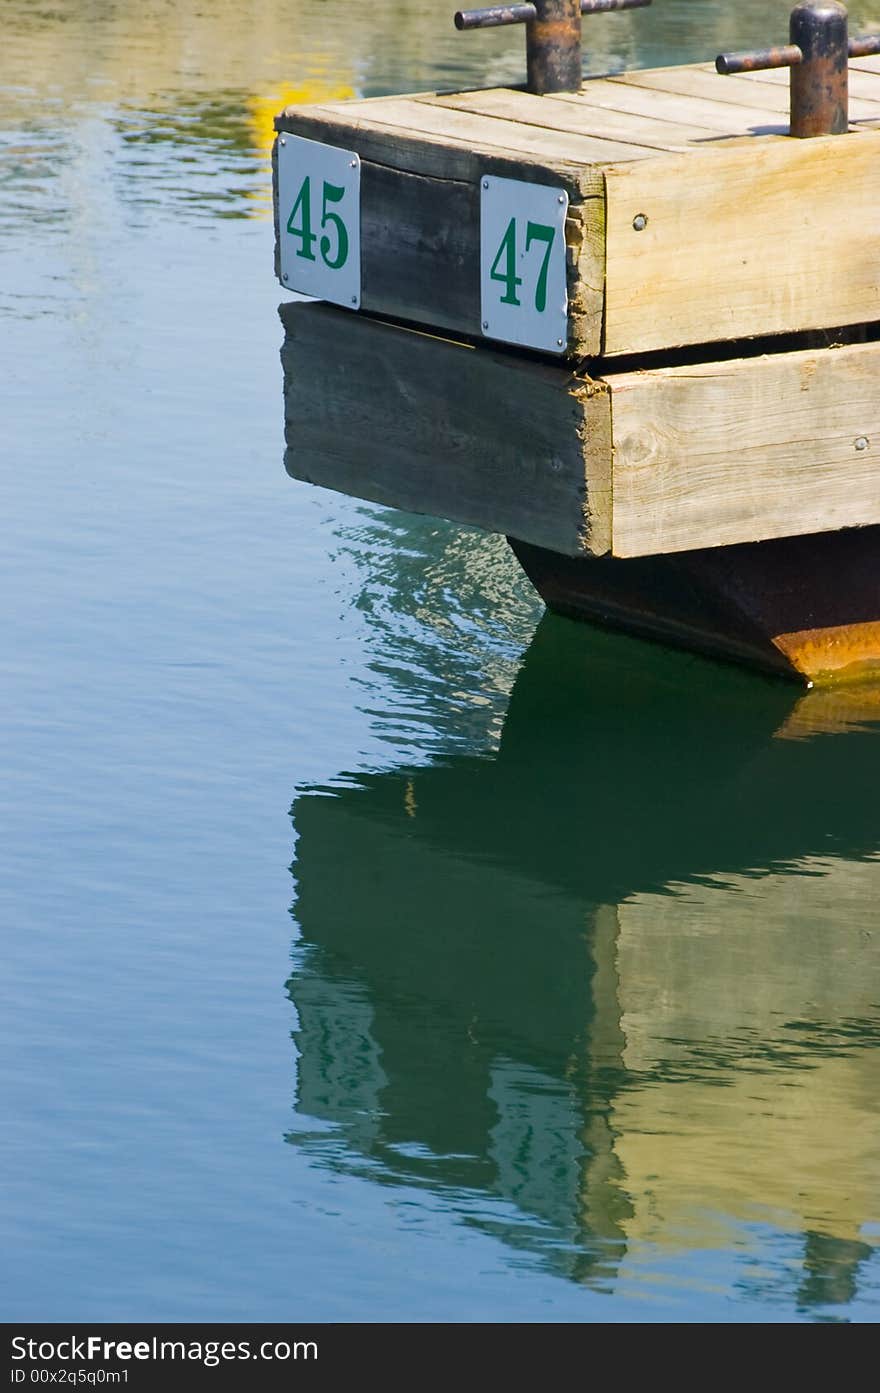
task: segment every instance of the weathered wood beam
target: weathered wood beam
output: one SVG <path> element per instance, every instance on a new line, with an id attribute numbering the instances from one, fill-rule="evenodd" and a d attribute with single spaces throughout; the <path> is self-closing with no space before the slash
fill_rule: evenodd
<path id="1" fill-rule="evenodd" d="M 880 343 L 872 342 L 608 375 L 613 415 L 613 553 L 622 557 L 713 547 L 880 522 Z"/>
<path id="2" fill-rule="evenodd" d="M 866 132 L 845 137 L 760 141 L 713 153 L 666 156 L 607 169 L 605 324 L 604 352 L 608 355 L 871 322 L 880 317 L 880 132 Z M 647 220 L 641 232 L 633 229 L 639 213 Z"/>
<path id="3" fill-rule="evenodd" d="M 448 340 L 317 304 L 284 305 L 287 466 L 293 475 L 364 498 L 505 533 L 564 554 L 629 557 L 694 550 L 880 523 L 880 391 L 880 342 L 603 374 L 595 379 L 531 355 Z"/>
<path id="4" fill-rule="evenodd" d="M 286 335 L 282 356 L 285 396 L 286 468 L 292 476 L 362 498 L 503 533 L 511 531 L 568 554 L 603 553 L 610 549 L 610 400 L 607 387 L 526 356 L 473 347 L 314 304 L 290 303 L 280 309 Z"/>

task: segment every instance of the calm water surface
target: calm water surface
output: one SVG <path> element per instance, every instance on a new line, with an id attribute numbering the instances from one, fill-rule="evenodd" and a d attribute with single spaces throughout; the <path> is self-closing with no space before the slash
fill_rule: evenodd
<path id="1" fill-rule="evenodd" d="M 141 0 L 138 5 L 0 3 L 0 437 L 3 463 L 2 844 L 3 1315 L 4 1319 L 876 1319 L 880 1313 L 880 824 L 880 696 L 812 694 L 546 617 L 498 539 L 375 508 L 288 481 L 282 470 L 281 393 L 267 167 L 272 112 L 288 101 L 520 78 L 522 34 L 456 35 L 443 5 Z M 659 0 L 652 12 L 589 21 L 592 70 L 680 61 L 784 38 L 788 0 Z M 853 5 L 854 27 L 880 26 L 880 2 Z"/>

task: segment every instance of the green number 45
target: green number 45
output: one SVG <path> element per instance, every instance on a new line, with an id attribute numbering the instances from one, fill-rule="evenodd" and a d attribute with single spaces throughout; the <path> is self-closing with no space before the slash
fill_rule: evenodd
<path id="1" fill-rule="evenodd" d="M 328 204 L 336 204 L 341 202 L 346 191 L 344 186 L 335 186 L 324 180 L 322 197 L 321 230 L 332 224 L 336 234 L 336 254 L 331 257 L 331 238 L 326 234 L 320 238 L 320 250 L 321 258 L 329 269 L 336 270 L 344 266 L 349 254 L 349 236 L 344 222 L 339 214 L 328 210 Z M 317 260 L 313 247 L 319 236 L 312 231 L 311 180 L 307 175 L 300 189 L 287 222 L 287 231 L 301 243 L 296 256 L 313 262 Z"/>
<path id="2" fill-rule="evenodd" d="M 515 217 L 510 219 L 490 271 L 490 278 L 505 285 L 505 292 L 501 297 L 501 303 L 520 307 L 521 302 L 517 295 L 517 288 L 523 284 L 523 278 L 516 275 L 517 243 L 517 221 Z M 536 282 L 534 300 L 536 312 L 545 312 L 547 300 L 547 283 L 551 252 L 556 231 L 554 227 L 529 221 L 526 226 L 525 251 L 526 255 L 534 243 L 543 243 L 545 248 L 541 267 Z"/>

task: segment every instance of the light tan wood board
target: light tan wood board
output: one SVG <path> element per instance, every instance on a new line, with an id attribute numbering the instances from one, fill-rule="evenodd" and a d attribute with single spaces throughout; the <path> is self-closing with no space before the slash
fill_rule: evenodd
<path id="1" fill-rule="evenodd" d="M 690 100 L 699 99 L 736 107 L 747 112 L 746 121 L 757 127 L 755 108 L 763 108 L 786 126 L 790 105 L 790 74 L 788 69 L 765 70 L 753 73 L 724 76 L 717 73 L 712 63 L 650 70 L 638 70 L 612 78 L 614 84 Z M 850 115 L 853 123 L 877 123 L 880 119 L 880 74 L 867 74 L 853 64 L 850 73 Z"/>
<path id="2" fill-rule="evenodd" d="M 612 355 L 880 320 L 880 132 L 856 136 L 755 143 L 713 156 L 664 157 L 643 167 L 613 166 L 606 170 L 605 353 Z M 643 232 L 634 232 L 634 218 L 647 218 Z"/>
<path id="3" fill-rule="evenodd" d="M 710 547 L 880 523 L 880 342 L 609 376 L 613 425 L 613 553 L 625 557 Z"/>

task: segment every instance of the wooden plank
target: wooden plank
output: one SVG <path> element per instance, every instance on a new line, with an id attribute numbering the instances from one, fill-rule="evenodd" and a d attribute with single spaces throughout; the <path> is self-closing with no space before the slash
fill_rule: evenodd
<path id="1" fill-rule="evenodd" d="M 867 132 L 851 139 L 832 137 L 803 141 L 755 142 L 746 148 L 663 157 L 644 165 L 612 166 L 606 172 L 606 268 L 605 353 L 611 355 L 822 327 L 880 321 L 880 132 Z M 640 213 L 649 220 L 643 231 L 635 233 L 632 220 Z"/>
<path id="2" fill-rule="evenodd" d="M 773 86 L 760 88 L 745 75 L 722 76 L 717 73 L 712 65 L 701 65 L 684 68 L 671 68 L 652 70 L 638 70 L 611 79 L 619 85 L 706 101 L 720 107 L 746 108 L 749 114 L 745 119 L 750 124 L 758 125 L 769 120 L 775 125 L 781 125 L 780 117 L 788 115 L 789 103 L 781 91 Z M 735 119 L 732 112 L 728 119 Z"/>
<path id="3" fill-rule="evenodd" d="M 479 182 L 438 180 L 387 168 L 384 164 L 361 162 L 362 309 L 471 335 L 480 335 L 479 226 Z M 601 303 L 592 305 L 593 337 L 600 331 Z M 430 253 L 430 274 L 426 274 L 426 253 Z"/>
<path id="4" fill-rule="evenodd" d="M 850 71 L 855 70 L 880 75 L 880 55 L 850 60 Z"/>
<path id="5" fill-rule="evenodd" d="M 493 116 L 513 122 L 536 125 L 548 130 L 577 132 L 656 150 L 673 151 L 683 149 L 693 140 L 705 138 L 706 130 L 700 127 L 607 109 L 585 108 L 556 100 L 555 95 L 539 96 L 511 89 L 491 89 L 483 91 L 447 95 L 432 99 L 436 105 Z"/>
<path id="6" fill-rule="evenodd" d="M 624 557 L 673 552 L 880 523 L 880 392 L 880 343 L 620 374 L 611 378 L 614 458 L 613 477 L 613 554 Z"/>
<path id="7" fill-rule="evenodd" d="M 554 168 L 557 163 L 593 165 L 612 160 L 628 160 L 650 157 L 652 150 L 575 131 L 554 132 L 537 126 L 517 123 L 512 130 L 509 121 L 490 116 L 442 106 L 443 96 L 428 94 L 420 98 L 398 102 L 393 99 L 379 99 L 381 106 L 377 112 L 383 124 L 399 126 L 416 134 L 426 131 L 443 134 L 477 148 L 529 155 L 540 159 L 546 167 Z"/>
<path id="8" fill-rule="evenodd" d="M 559 92 L 554 99 L 595 110 L 628 111 L 636 116 L 655 117 L 659 120 L 678 121 L 720 135 L 746 135 L 751 126 L 763 131 L 780 132 L 784 129 L 772 107 L 757 96 L 745 110 L 732 110 L 727 104 L 684 93 L 646 90 L 636 82 L 629 82 L 622 78 L 596 78 L 584 83 L 581 92 Z"/>
<path id="9" fill-rule="evenodd" d="M 285 383 L 286 467 L 292 476 L 365 499 L 518 536 L 567 554 L 602 553 L 610 546 L 610 415 L 608 387 L 571 376 L 558 366 L 517 355 L 481 350 L 315 304 L 287 303 L 280 310 L 287 337 L 282 352 Z"/>
<path id="10" fill-rule="evenodd" d="M 880 105 L 880 80 L 876 74 L 868 74 L 854 68 L 849 71 L 848 80 L 850 103 L 860 109 L 866 102 L 872 107 Z M 790 69 L 774 69 L 739 75 L 747 82 L 756 85 L 768 84 L 781 88 L 787 101 L 790 90 Z M 874 113 L 875 119 L 880 119 L 880 111 Z"/>
<path id="11" fill-rule="evenodd" d="M 620 85 L 682 96 L 696 97 L 722 105 L 748 108 L 746 122 L 758 128 L 769 119 L 772 126 L 779 126 L 779 117 L 785 117 L 786 132 L 789 109 L 788 71 L 782 71 L 726 76 L 719 75 L 711 64 L 650 70 L 637 70 L 609 80 Z M 869 121 L 880 117 L 874 101 L 863 101 L 856 97 L 850 100 L 850 120 Z M 763 109 L 765 115 L 756 118 L 755 107 Z"/>
<path id="12" fill-rule="evenodd" d="M 413 173 L 463 181 L 476 180 L 483 172 L 542 181 L 551 173 L 558 176 L 574 199 L 597 193 L 601 179 L 595 167 L 609 161 L 630 160 L 651 155 L 653 151 L 573 132 L 555 133 L 529 125 L 512 126 L 510 122 L 435 105 L 433 93 L 425 99 L 387 98 L 304 107 L 288 107 L 276 121 L 276 128 L 336 144 L 347 141 L 363 158 Z"/>

